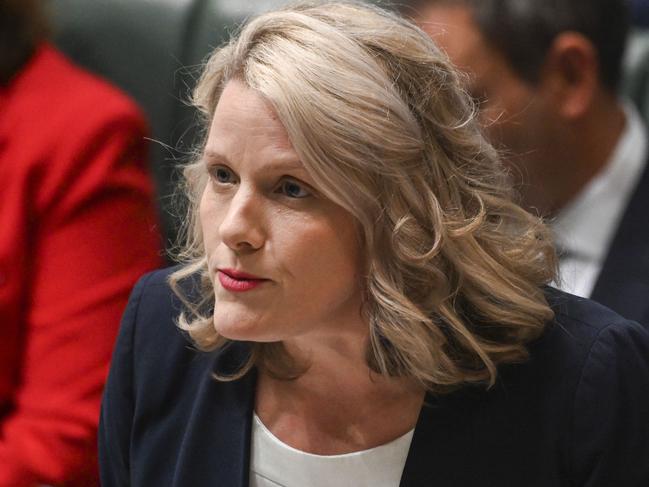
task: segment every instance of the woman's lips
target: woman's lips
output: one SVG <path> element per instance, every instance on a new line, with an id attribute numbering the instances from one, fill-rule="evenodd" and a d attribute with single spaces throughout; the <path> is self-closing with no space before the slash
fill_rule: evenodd
<path id="1" fill-rule="evenodd" d="M 223 288 L 232 292 L 244 292 L 249 291 L 269 280 L 261 278 L 245 273 L 228 269 L 219 269 L 217 273 L 219 281 Z"/>

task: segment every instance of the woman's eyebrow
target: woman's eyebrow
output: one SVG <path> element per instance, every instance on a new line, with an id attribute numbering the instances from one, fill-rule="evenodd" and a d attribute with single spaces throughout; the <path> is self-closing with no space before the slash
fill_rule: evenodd
<path id="1" fill-rule="evenodd" d="M 205 161 L 222 163 L 229 166 L 230 162 L 229 159 L 224 155 L 219 153 L 212 150 L 206 149 L 203 153 L 201 158 Z"/>
<path id="2" fill-rule="evenodd" d="M 295 158 L 279 158 L 266 163 L 264 167 L 274 171 L 302 171 L 306 172 L 306 169 L 299 159 Z M 203 153 L 202 158 L 205 162 L 216 163 L 221 163 L 230 166 L 231 164 L 230 160 L 224 155 L 212 150 L 207 150 Z"/>
<path id="3" fill-rule="evenodd" d="M 276 171 L 302 171 L 306 172 L 306 170 L 302 163 L 297 159 L 293 160 L 278 160 L 275 162 L 270 162 L 266 167 L 270 169 Z"/>

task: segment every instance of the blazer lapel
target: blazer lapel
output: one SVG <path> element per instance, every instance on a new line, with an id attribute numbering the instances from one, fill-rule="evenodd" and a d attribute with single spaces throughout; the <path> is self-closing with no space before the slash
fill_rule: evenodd
<path id="1" fill-rule="evenodd" d="M 462 461 L 468 453 L 474 433 L 472 422 L 466 420 L 467 416 L 465 396 L 471 392 L 459 391 L 447 396 L 436 397 L 427 393 L 425 403 L 420 413 L 402 475 L 400 487 L 421 487 L 459 485 L 474 485 L 468 481 L 478 474 L 462 468 Z"/>
<path id="2" fill-rule="evenodd" d="M 640 322 L 649 325 L 649 161 L 641 178 L 628 204 L 612 243 L 593 291 L 591 298 L 615 310 L 626 317 Z"/>
<path id="3" fill-rule="evenodd" d="M 218 382 L 209 374 L 205 374 L 191 412 L 185 437 L 180 449 L 176 472 L 171 485 L 179 487 L 248 487 L 251 430 L 256 374 L 254 369 L 241 379 L 230 382 Z M 215 359 L 214 370 L 224 373 L 230 372 L 240 365 L 247 355 L 247 347 L 243 344 L 234 344 Z"/>

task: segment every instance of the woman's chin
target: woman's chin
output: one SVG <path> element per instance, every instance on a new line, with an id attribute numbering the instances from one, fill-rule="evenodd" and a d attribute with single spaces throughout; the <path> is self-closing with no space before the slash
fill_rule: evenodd
<path id="1" fill-rule="evenodd" d="M 215 321 L 214 326 L 217 333 L 221 336 L 230 340 L 245 341 L 258 341 L 254 339 L 258 333 L 255 333 L 254 327 L 242 326 L 240 323 L 236 324 L 227 324 L 219 323 Z"/>
<path id="2" fill-rule="evenodd" d="M 215 316 L 214 323 L 214 328 L 219 335 L 230 340 L 242 341 L 261 342 L 277 341 L 275 337 L 271 337 L 263 328 L 258 321 L 250 322 L 242 319 L 238 320 L 226 319 L 220 319 Z"/>

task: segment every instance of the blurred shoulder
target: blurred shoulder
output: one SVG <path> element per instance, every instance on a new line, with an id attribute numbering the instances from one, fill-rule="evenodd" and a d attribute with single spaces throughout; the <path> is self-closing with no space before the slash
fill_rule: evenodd
<path id="1" fill-rule="evenodd" d="M 76 65 L 54 46 L 46 42 L 41 44 L 12 84 L 16 95 L 14 99 L 20 111 L 26 114 L 47 112 L 51 124 L 73 116 L 79 121 L 87 125 L 95 120 L 110 117 L 130 118 L 143 125 L 144 121 L 143 115 L 134 101 L 116 86 L 96 75 Z"/>

